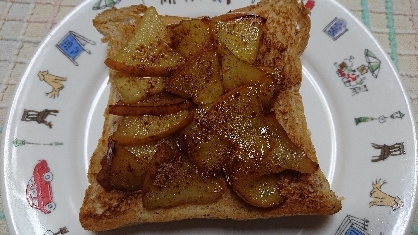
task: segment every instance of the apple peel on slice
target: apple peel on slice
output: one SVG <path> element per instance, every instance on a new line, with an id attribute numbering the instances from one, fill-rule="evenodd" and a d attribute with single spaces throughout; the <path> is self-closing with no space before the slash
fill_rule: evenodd
<path id="1" fill-rule="evenodd" d="M 109 105 L 109 113 L 114 115 L 125 116 L 131 116 L 152 115 L 158 116 L 162 115 L 173 114 L 185 110 L 187 110 L 195 105 L 189 100 L 186 100 L 178 103 L 156 106 L 150 106 L 128 105 Z"/>

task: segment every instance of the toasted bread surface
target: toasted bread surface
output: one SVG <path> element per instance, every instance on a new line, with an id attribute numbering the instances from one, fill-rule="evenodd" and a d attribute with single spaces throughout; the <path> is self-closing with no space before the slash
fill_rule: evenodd
<path id="1" fill-rule="evenodd" d="M 328 215 L 338 212 L 341 208 L 341 200 L 331 190 L 329 184 L 320 169 L 311 174 L 303 174 L 291 171 L 280 174 L 282 194 L 288 198 L 282 205 L 268 209 L 262 209 L 251 206 L 243 201 L 228 187 L 223 194 L 221 199 L 214 203 L 204 205 L 192 204 L 160 209 L 148 210 L 142 206 L 141 191 L 121 191 L 117 190 L 107 191 L 97 182 L 96 177 L 101 168 L 100 163 L 108 148 L 108 139 L 117 128 L 120 117 L 109 114 L 107 109 L 104 114 L 105 120 L 102 136 L 91 158 L 88 173 L 88 179 L 89 183 L 79 215 L 80 222 L 85 229 L 95 231 L 103 231 L 134 224 L 170 221 L 198 218 L 210 218 L 244 220 L 299 215 Z M 267 19 L 265 32 L 262 38 L 256 64 L 260 66 L 276 67 L 282 72 L 282 88 L 273 107 L 278 121 L 282 125 L 292 141 L 306 152 L 310 159 L 317 162 L 316 154 L 307 127 L 302 100 L 299 90 L 302 78 L 300 56 L 308 43 L 310 24 L 309 11 L 300 3 L 295 0 L 262 0 L 259 4 L 235 10 L 237 12 L 259 15 Z M 103 36 L 102 41 L 108 43 L 108 56 L 114 55 L 134 33 L 136 22 L 141 20 L 141 14 L 146 10 L 146 6 L 139 5 L 120 9 L 112 8 L 101 13 L 94 19 L 93 23 L 96 28 Z M 185 17 L 161 16 L 162 22 L 167 25 L 177 23 Z M 115 104 L 119 99 L 119 94 L 112 85 L 108 105 Z M 117 72 L 109 70 L 109 83 L 118 76 Z"/>

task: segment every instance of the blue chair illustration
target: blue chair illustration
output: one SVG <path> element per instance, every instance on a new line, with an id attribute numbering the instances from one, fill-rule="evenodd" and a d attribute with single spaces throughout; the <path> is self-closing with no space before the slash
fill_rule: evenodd
<path id="1" fill-rule="evenodd" d="M 347 215 L 342 222 L 339 227 L 335 234 L 336 235 L 369 235 L 367 231 L 369 229 L 367 229 L 369 221 L 366 219 L 360 219 L 350 215 Z"/>
<path id="2" fill-rule="evenodd" d="M 88 52 L 86 53 L 91 54 L 89 50 L 84 47 L 88 43 L 93 45 L 97 44 L 93 41 L 88 39 L 87 38 L 72 31 L 69 31 L 61 40 L 56 46 L 59 50 L 77 66 L 79 65 L 76 61 L 76 60 L 83 51 Z"/>
<path id="3" fill-rule="evenodd" d="M 336 18 L 327 25 L 323 30 L 323 31 L 335 41 L 336 40 L 340 37 L 346 32 L 348 31 L 347 27 L 347 23 L 342 19 L 340 19 L 336 17 Z"/>

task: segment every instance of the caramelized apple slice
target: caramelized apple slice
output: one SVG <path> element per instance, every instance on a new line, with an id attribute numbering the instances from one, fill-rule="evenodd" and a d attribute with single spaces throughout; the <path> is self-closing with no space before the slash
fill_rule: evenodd
<path id="1" fill-rule="evenodd" d="M 280 189 L 279 181 L 275 173 L 279 173 L 285 169 L 283 168 L 277 168 L 275 172 L 270 172 L 270 169 L 263 164 L 264 155 L 260 156 L 260 155 L 255 156 L 252 152 L 245 148 L 240 148 L 235 151 L 225 166 L 225 173 L 229 183 L 238 196 L 251 205 L 264 208 L 273 207 L 282 203 L 286 198 L 281 194 Z"/>
<path id="2" fill-rule="evenodd" d="M 102 186 L 105 190 L 110 191 L 114 188 L 113 187 L 110 183 L 110 174 L 112 161 L 115 154 L 115 141 L 113 141 L 110 137 L 108 140 L 108 144 L 106 154 L 101 160 L 100 162 L 101 168 L 97 174 L 96 177 L 97 182 Z"/>
<path id="3" fill-rule="evenodd" d="M 209 174 L 216 174 L 221 171 L 224 164 L 230 155 L 233 147 L 232 143 L 223 138 L 210 128 L 209 128 L 198 122 L 193 122 L 193 123 L 181 131 L 179 135 L 179 143 L 181 150 L 187 153 L 187 156 L 190 161 L 204 173 Z"/>
<path id="4" fill-rule="evenodd" d="M 114 77 L 111 81 L 116 88 L 121 97 L 122 102 L 129 104 L 135 103 L 144 99 L 152 95 L 157 94 L 163 91 L 165 85 L 164 78 L 160 77 L 134 77 L 122 74 L 123 73 L 118 73 L 118 75 Z"/>
<path id="5" fill-rule="evenodd" d="M 192 98 L 194 103 L 199 104 L 208 104 L 217 101 L 223 94 L 223 86 L 220 71 L 220 65 L 216 54 L 214 50 L 204 52 L 199 55 L 192 58 L 172 76 L 166 79 L 166 90 L 185 98 Z"/>
<path id="6" fill-rule="evenodd" d="M 319 166 L 307 157 L 306 154 L 289 139 L 285 131 L 277 121 L 274 114 L 270 114 L 263 118 L 264 124 L 260 123 L 260 127 L 265 124 L 264 129 L 268 135 L 268 140 L 264 140 L 259 137 L 259 142 L 254 142 L 258 148 L 250 148 L 255 145 L 250 145 L 237 149 L 231 157 L 225 168 L 225 173 L 232 188 L 243 200 L 254 206 L 261 207 L 273 207 L 282 203 L 287 198 L 280 193 L 280 184 L 277 175 L 288 168 L 302 173 L 313 173 Z M 248 136 L 243 138 L 248 143 L 252 143 Z M 262 145 L 267 146 L 264 152 L 260 151 Z"/>
<path id="7" fill-rule="evenodd" d="M 272 207 L 282 203 L 285 199 L 280 192 L 276 175 L 263 165 L 263 159 L 270 150 L 269 131 L 265 120 L 264 109 L 264 104 L 268 103 L 271 97 L 271 93 L 264 85 L 243 86 L 235 89 L 223 96 L 220 101 L 208 110 L 207 114 L 202 121 L 209 126 L 220 135 L 235 144 L 235 150 L 232 155 L 227 161 L 225 168 L 225 173 L 234 191 L 244 200 L 252 205 L 259 207 Z M 285 169 L 281 168 L 275 170 L 279 172 Z"/>
<path id="8" fill-rule="evenodd" d="M 117 142 L 123 145 L 135 145 L 139 144 L 148 143 L 152 141 L 161 139 L 179 130 L 188 125 L 193 118 L 193 114 L 187 110 L 185 110 L 177 113 L 161 116 L 143 115 L 145 116 L 124 116 L 118 125 L 117 130 L 113 133 L 112 138 Z"/>
<path id="9" fill-rule="evenodd" d="M 221 48 L 222 60 L 222 78 L 225 92 L 229 91 L 240 86 L 254 84 L 259 83 L 272 84 L 273 80 L 267 76 L 266 72 L 240 59 L 233 54 L 226 46 L 222 46 Z"/>
<path id="10" fill-rule="evenodd" d="M 270 114 L 265 117 L 266 122 L 271 134 L 270 138 L 271 148 L 271 152 L 263 159 L 264 163 L 272 172 L 275 169 L 280 168 L 291 169 L 303 173 L 311 173 L 318 169 L 318 164 L 314 162 L 309 158 L 307 156 L 305 152 L 291 141 L 283 128 L 279 123 L 276 118 L 274 114 Z"/>
<path id="11" fill-rule="evenodd" d="M 112 161 L 110 171 L 110 182 L 111 186 L 117 189 L 130 191 L 142 189 L 143 184 L 149 163 L 152 159 L 153 153 L 149 151 L 144 151 L 151 147 L 147 145 L 143 146 L 136 146 L 131 148 L 137 149 L 138 156 L 135 155 L 128 151 L 126 147 L 116 143 L 115 146 L 115 154 Z M 156 145 L 153 142 L 152 145 Z"/>
<path id="12" fill-rule="evenodd" d="M 268 174 L 257 177 L 252 176 L 240 177 L 232 177 L 231 184 L 233 189 L 243 200 L 252 205 L 258 207 L 264 208 L 268 208 L 273 207 L 279 205 L 285 201 L 287 198 L 280 193 L 279 182 L 276 174 Z"/>
<path id="13" fill-rule="evenodd" d="M 283 171 L 285 169 L 278 166 L 273 171 L 265 165 L 264 159 L 267 152 L 259 153 L 245 147 L 236 150 L 230 158 L 225 166 L 225 174 L 229 183 L 238 196 L 251 205 L 258 207 L 267 208 L 276 206 L 282 203 L 286 198 L 281 194 L 277 174 Z"/>
<path id="14" fill-rule="evenodd" d="M 145 12 L 140 22 L 136 28 L 135 34 L 123 49 L 118 52 L 114 57 L 110 57 L 105 60 L 107 66 L 120 72 L 135 76 L 150 76 L 154 77 L 159 76 L 169 76 L 178 66 L 184 62 L 183 57 L 169 46 L 170 39 L 166 28 L 159 18 L 157 11 L 154 7 L 149 7 Z"/>
<path id="15" fill-rule="evenodd" d="M 128 152 L 139 158 L 145 158 L 151 160 L 158 148 L 162 143 L 171 141 L 171 138 L 167 138 L 169 139 L 165 139 L 139 145 L 123 146 Z"/>
<path id="16" fill-rule="evenodd" d="M 169 29 L 169 33 L 171 33 L 171 36 L 173 48 L 185 57 L 189 57 L 198 53 L 209 49 L 213 47 L 213 40 L 212 35 L 210 31 L 210 19 L 207 17 L 202 17 L 204 18 L 185 20 L 181 21 L 178 25 L 173 26 Z"/>
<path id="17" fill-rule="evenodd" d="M 208 110 L 205 116 L 201 120 L 206 126 L 210 127 L 220 135 L 241 146 L 257 146 L 259 141 L 263 142 L 267 137 L 264 120 L 264 104 L 268 103 L 272 95 L 269 89 L 259 83 L 258 85 L 248 86 L 242 86 L 233 90 L 226 94 L 214 105 Z"/>
<path id="18" fill-rule="evenodd" d="M 267 101 L 266 97 L 270 96 L 268 91 L 263 91 L 263 85 L 255 86 L 242 86 L 228 93 L 215 105 L 208 110 L 207 114 L 201 121 L 225 139 L 228 140 L 234 144 L 234 156 L 238 151 L 243 159 L 254 159 L 254 163 L 247 166 L 251 171 L 254 164 L 256 166 L 262 163 L 255 159 L 263 159 L 266 153 L 270 151 L 269 133 L 264 118 L 264 110 L 263 103 Z M 233 157 L 229 157 L 228 161 L 235 160 L 242 165 L 241 162 Z M 248 175 L 254 176 L 252 172 L 248 172 Z M 262 174 L 270 173 L 266 171 Z M 231 166 L 226 167 L 231 169 Z"/>
<path id="19" fill-rule="evenodd" d="M 166 144 L 162 144 L 157 151 L 152 161 L 143 186 L 142 196 L 143 204 L 146 209 L 151 209 L 171 207 L 186 204 L 203 204 L 212 203 L 218 200 L 222 195 L 224 184 L 221 178 L 204 176 L 199 172 L 195 168 L 190 162 L 175 149 Z"/>
<path id="20" fill-rule="evenodd" d="M 130 116 L 153 115 L 162 115 L 173 114 L 184 110 L 188 110 L 190 108 L 194 105 L 191 101 L 187 100 L 181 102 L 172 104 L 156 106 L 151 106 L 129 105 L 109 105 L 109 113 L 112 114 L 122 116 Z"/>
<path id="21" fill-rule="evenodd" d="M 222 18 L 218 17 L 214 19 L 214 24 L 213 29 L 216 36 L 219 44 L 224 45 L 235 55 L 242 60 L 252 64 L 255 62 L 262 34 L 262 28 L 265 23 L 265 19 L 259 16 L 251 15 L 242 16 L 235 18 L 231 19 L 226 15 L 222 17 L 227 20 L 223 22 Z"/>

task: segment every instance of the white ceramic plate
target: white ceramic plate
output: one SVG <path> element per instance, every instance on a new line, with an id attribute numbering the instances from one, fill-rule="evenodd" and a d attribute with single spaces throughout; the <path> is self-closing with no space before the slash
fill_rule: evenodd
<path id="1" fill-rule="evenodd" d="M 312 11 L 312 30 L 308 47 L 303 55 L 304 76 L 301 90 L 308 123 L 323 171 L 327 176 L 334 191 L 345 198 L 342 211 L 332 216 L 324 217 L 297 217 L 241 222 L 214 220 L 194 220 L 137 226 L 109 232 L 121 234 L 153 234 L 166 233 L 185 234 L 244 233 L 275 234 L 408 234 L 415 209 L 417 178 L 417 144 L 415 127 L 407 97 L 393 66 L 384 52 L 366 28 L 336 2 L 327 0 L 317 1 Z M 2 141 L 4 150 L 1 191 L 9 229 L 12 234 L 91 234 L 82 229 L 78 221 L 78 213 L 87 185 L 86 173 L 89 159 L 101 134 L 103 119 L 102 115 L 108 96 L 107 71 L 104 65 L 106 46 L 100 42 L 101 35 L 93 28 L 91 21 L 102 9 L 110 0 L 88 0 L 78 7 L 53 30 L 40 47 L 23 77 L 11 106 Z M 145 4 L 153 3 L 161 14 L 193 16 L 221 14 L 235 8 L 251 4 L 251 0 L 232 0 L 231 5 L 223 1 L 192 1 L 180 0 L 158 1 L 144 0 Z M 120 7 L 136 3 L 132 0 L 122 0 L 115 6 Z"/>

